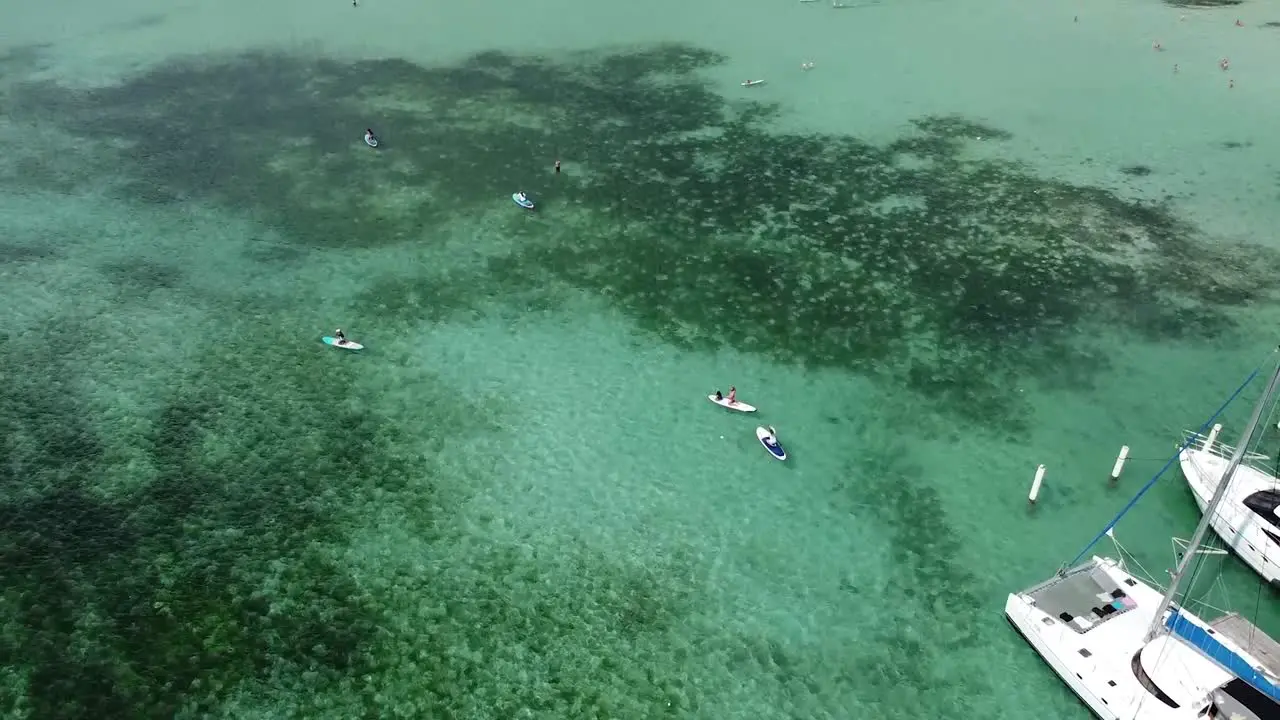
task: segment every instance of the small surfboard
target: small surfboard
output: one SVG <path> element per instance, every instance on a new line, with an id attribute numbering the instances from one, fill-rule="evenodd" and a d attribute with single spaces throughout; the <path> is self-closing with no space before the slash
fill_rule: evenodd
<path id="1" fill-rule="evenodd" d="M 744 87 L 751 87 L 763 84 L 766 81 L 762 79 L 758 79 L 756 80 L 750 80 L 742 82 L 741 85 Z"/>
<path id="2" fill-rule="evenodd" d="M 756 432 L 757 438 L 774 459 L 781 460 L 787 459 L 787 454 L 769 429 L 764 427 L 757 427 Z"/>
<path id="3" fill-rule="evenodd" d="M 339 340 L 336 338 L 329 336 L 324 336 L 322 339 L 325 344 L 336 347 L 349 350 L 358 350 L 363 349 L 364 346 L 358 343 L 348 340 Z"/>
<path id="4" fill-rule="evenodd" d="M 731 402 L 727 397 L 717 400 L 714 394 L 708 395 L 708 399 L 720 406 L 725 408 L 742 412 L 756 412 L 757 407 L 738 401 Z"/>
<path id="5" fill-rule="evenodd" d="M 535 208 L 534 202 L 527 197 L 521 198 L 520 193 L 512 193 L 512 200 L 518 205 L 523 208 L 531 210 Z"/>
<path id="6" fill-rule="evenodd" d="M 374 148 L 378 147 L 379 143 L 376 137 L 370 134 L 366 134 L 364 137 L 366 144 Z"/>

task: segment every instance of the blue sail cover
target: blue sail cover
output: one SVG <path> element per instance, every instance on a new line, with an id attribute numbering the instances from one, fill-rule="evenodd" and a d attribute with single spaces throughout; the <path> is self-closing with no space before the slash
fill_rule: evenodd
<path id="1" fill-rule="evenodd" d="M 1183 617 L 1178 610 L 1173 610 L 1164 623 L 1169 630 L 1232 674 L 1275 702 L 1280 703 L 1280 688 L 1262 672 L 1255 668 L 1244 658 L 1221 643 L 1214 635 Z"/>

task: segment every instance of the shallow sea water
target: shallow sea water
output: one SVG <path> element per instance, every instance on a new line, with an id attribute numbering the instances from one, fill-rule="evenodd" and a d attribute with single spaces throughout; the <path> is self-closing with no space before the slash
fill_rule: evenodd
<path id="1" fill-rule="evenodd" d="M 1273 346 L 1276 196 L 1275 75 L 1265 73 L 1280 38 L 1261 4 L 1194 10 L 1159 3 L 868 2 L 849 9 L 794 2 L 602 4 L 557 0 L 525 15 L 457 3 L 257 4 L 235 1 L 156 8 L 123 2 L 26 9 L 0 47 L 0 305 L 6 310 L 0 368 L 0 712 L 4 717 L 603 718 L 1088 717 L 1000 616 L 1005 594 L 1046 577 L 1086 543 Z M 1122 524 L 1116 535 L 1157 578 L 1198 518 L 1186 489 L 1171 475 Z M 1229 558 L 1211 599 L 1280 624 L 1249 572 Z M 728 413 L 704 398 L 733 384 L 759 414 Z M 775 425 L 791 458 L 774 462 L 753 436 L 757 424 Z M 338 325 L 367 349 L 343 353 L 318 342 Z M 1025 493 L 1038 463 L 1050 468 L 1039 505 L 1028 509 Z M 1133 448 L 1126 475 L 1113 487 L 1105 478 L 1121 443 Z M 508 200 L 520 188 L 540 202 L 531 214 Z M 384 140 L 376 152 L 359 141 L 368 126 Z M 1243 406 L 1227 412 L 1227 434 L 1240 430 Z"/>

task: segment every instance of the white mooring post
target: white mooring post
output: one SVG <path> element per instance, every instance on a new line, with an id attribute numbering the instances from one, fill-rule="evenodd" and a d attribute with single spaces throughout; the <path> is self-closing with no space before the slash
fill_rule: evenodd
<path id="1" fill-rule="evenodd" d="M 1113 482 L 1119 478 L 1123 470 L 1125 464 L 1129 456 L 1130 450 L 1129 446 L 1125 445 L 1121 448 L 1112 470 L 1110 477 Z"/>
<path id="2" fill-rule="evenodd" d="M 1041 464 L 1037 468 L 1028 497 L 1029 503 L 1034 505 L 1037 501 L 1038 497 L 1046 470 L 1045 465 Z"/>

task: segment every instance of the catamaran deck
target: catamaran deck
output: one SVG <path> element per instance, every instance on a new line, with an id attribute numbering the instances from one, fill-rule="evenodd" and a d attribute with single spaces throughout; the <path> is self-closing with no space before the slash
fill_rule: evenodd
<path id="1" fill-rule="evenodd" d="M 1075 632 L 1084 633 L 1093 627 L 1135 607 L 1134 603 L 1105 570 L 1092 564 L 1071 569 L 1063 576 L 1056 577 L 1025 592 L 1033 599 L 1035 606 L 1051 616 L 1055 616 Z"/>
<path id="2" fill-rule="evenodd" d="M 1280 645 L 1262 630 L 1236 613 L 1230 613 L 1209 623 L 1215 631 L 1238 645 L 1260 662 L 1267 673 L 1274 677 L 1280 677 L 1276 669 L 1280 667 Z"/>

